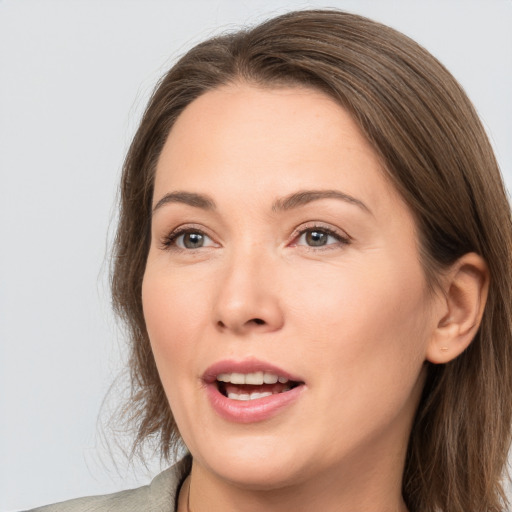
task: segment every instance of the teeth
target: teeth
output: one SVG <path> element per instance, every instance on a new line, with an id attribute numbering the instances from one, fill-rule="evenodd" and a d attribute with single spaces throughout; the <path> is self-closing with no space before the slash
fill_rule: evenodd
<path id="1" fill-rule="evenodd" d="M 246 374 L 245 379 L 245 383 L 248 384 L 255 385 L 259 385 L 263 384 L 264 380 L 264 376 L 263 372 L 255 372 L 257 373 L 252 373 Z"/>
<path id="2" fill-rule="evenodd" d="M 245 374 L 239 373 L 222 373 L 217 376 L 217 381 L 235 384 L 248 384 L 252 385 L 273 384 L 278 382 L 283 383 L 287 383 L 288 379 L 285 377 L 275 375 L 275 374 L 263 372 L 254 372 Z"/>
<path id="3" fill-rule="evenodd" d="M 266 384 L 274 384 L 278 382 L 278 377 L 277 375 L 269 374 L 265 374 L 263 377 L 265 385 Z"/>
<path id="4" fill-rule="evenodd" d="M 245 375 L 240 373 L 232 373 L 231 376 L 231 383 L 236 384 L 245 384 Z"/>
<path id="5" fill-rule="evenodd" d="M 256 392 L 250 394 L 244 393 L 239 393 L 241 394 L 230 392 L 232 393 L 228 393 L 228 398 L 230 399 L 244 401 L 257 400 L 255 399 L 263 398 L 269 396 L 273 395 L 272 394 L 271 392 L 264 392 L 260 393 Z"/>

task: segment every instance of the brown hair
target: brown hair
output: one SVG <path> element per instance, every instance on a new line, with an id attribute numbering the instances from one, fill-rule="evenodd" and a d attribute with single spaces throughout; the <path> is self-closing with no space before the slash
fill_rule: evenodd
<path id="1" fill-rule="evenodd" d="M 215 37 L 194 47 L 163 77 L 154 92 L 127 155 L 121 183 L 120 218 L 114 250 L 112 287 L 115 308 L 130 328 L 132 392 L 130 409 L 137 428 L 136 447 L 149 437 L 157 437 L 163 456 L 168 457 L 180 437 L 156 370 L 142 313 L 141 287 L 150 241 L 150 215 L 156 162 L 173 124 L 185 107 L 204 92 L 231 82 L 244 81 L 260 86 L 300 85 L 322 90 L 349 111 L 384 163 L 385 169 L 417 219 L 424 268 L 429 281 L 434 287 L 439 271 L 470 251 L 478 253 L 487 261 L 491 278 L 489 296 L 480 328 L 470 347 L 460 357 L 445 365 L 428 364 L 428 377 L 411 433 L 403 480 L 403 494 L 410 511 L 480 512 L 504 510 L 506 500 L 501 482 L 510 440 L 512 407 L 511 352 L 512 229 L 509 206 L 495 157 L 474 108 L 455 79 L 435 58 L 412 40 L 392 29 L 359 16 L 333 10 L 293 11 L 250 29 Z"/>

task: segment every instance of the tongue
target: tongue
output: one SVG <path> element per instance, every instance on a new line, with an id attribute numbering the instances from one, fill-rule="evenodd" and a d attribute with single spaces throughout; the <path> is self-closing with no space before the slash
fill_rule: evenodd
<path id="1" fill-rule="evenodd" d="M 251 385 L 249 384 L 240 384 L 240 385 L 229 383 L 223 383 L 224 390 L 226 394 L 233 393 L 242 394 L 242 393 L 246 394 L 268 392 L 275 394 L 290 390 L 290 382 L 282 384 L 278 382 L 274 384 Z"/>

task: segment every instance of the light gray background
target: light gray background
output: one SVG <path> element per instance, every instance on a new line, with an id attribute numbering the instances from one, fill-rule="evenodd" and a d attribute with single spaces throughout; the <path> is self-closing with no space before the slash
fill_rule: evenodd
<path id="1" fill-rule="evenodd" d="M 367 0 L 312 2 L 245 0 L 170 0 L 166 1 L 100 0 L 94 1 L 0 0 L 0 499 L 0 510 L 15 510 L 83 495 L 109 492 L 147 482 L 158 469 L 157 463 L 130 471 L 114 444 L 111 450 L 119 465 L 119 473 L 110 461 L 109 450 L 98 433 L 97 418 L 105 393 L 122 367 L 123 341 L 109 310 L 106 259 L 109 229 L 112 234 L 115 190 L 124 154 L 152 86 L 174 59 L 193 44 L 216 32 L 258 21 L 293 8 L 334 6 L 366 15 L 401 30 L 423 44 L 453 72 L 473 100 L 489 132 L 509 188 L 512 183 L 512 2 L 508 0 L 415 1 Z"/>

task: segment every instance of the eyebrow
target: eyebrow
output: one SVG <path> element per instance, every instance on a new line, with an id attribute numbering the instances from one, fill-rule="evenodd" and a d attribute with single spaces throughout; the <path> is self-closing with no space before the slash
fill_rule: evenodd
<path id="1" fill-rule="evenodd" d="M 317 200 L 326 199 L 335 199 L 344 201 L 357 206 L 366 212 L 372 214 L 371 210 L 360 200 L 340 191 L 334 190 L 305 190 L 296 192 L 282 198 L 277 199 L 272 206 L 272 211 L 277 212 L 282 211 L 286 211 L 300 207 Z M 157 202 L 152 211 L 153 214 L 164 205 L 172 203 L 179 203 L 206 210 L 216 210 L 216 205 L 213 199 L 206 195 L 182 191 L 178 191 L 166 194 Z"/>
<path id="2" fill-rule="evenodd" d="M 276 200 L 272 207 L 272 211 L 284 211 L 300 207 L 317 200 L 326 199 L 335 199 L 344 201 L 357 206 L 366 212 L 372 214 L 371 210 L 360 200 L 340 191 L 334 190 L 307 190 L 294 193 L 280 199 Z"/>
<path id="3" fill-rule="evenodd" d="M 205 195 L 181 191 L 176 192 L 172 192 L 165 195 L 159 200 L 153 208 L 152 213 L 153 214 L 164 205 L 172 203 L 179 203 L 207 210 L 214 210 L 216 207 L 215 203 L 212 199 Z"/>

